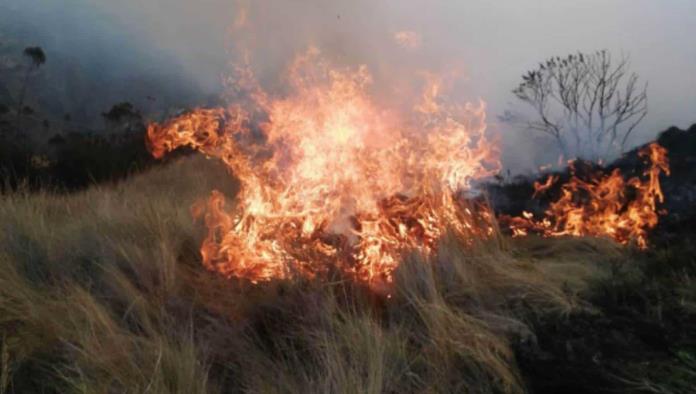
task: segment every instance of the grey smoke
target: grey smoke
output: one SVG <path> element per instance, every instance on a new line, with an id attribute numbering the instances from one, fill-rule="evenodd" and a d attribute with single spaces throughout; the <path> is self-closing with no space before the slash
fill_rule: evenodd
<path id="1" fill-rule="evenodd" d="M 80 63 L 114 101 L 120 95 L 128 96 L 128 86 L 141 86 L 148 80 L 157 80 L 149 87 L 158 91 L 146 93 L 163 96 L 167 105 L 204 104 L 206 97 L 219 93 L 221 76 L 238 53 L 234 51 L 235 43 L 246 43 L 254 49 L 254 64 L 263 82 L 272 84 L 292 54 L 310 44 L 316 45 L 334 60 L 343 64 L 367 64 L 378 81 L 388 84 L 398 73 L 426 69 L 444 71 L 451 67 L 463 69 L 463 76 L 455 87 L 454 97 L 461 100 L 484 100 L 488 103 L 490 128 L 503 133 L 506 162 L 517 170 L 536 167 L 535 145 L 525 134 L 496 120 L 496 116 L 517 105 L 510 93 L 524 72 L 549 56 L 606 48 L 613 52 L 630 54 L 634 70 L 649 83 L 650 112 L 635 134 L 634 144 L 645 141 L 670 125 L 685 127 L 696 121 L 696 46 L 692 43 L 696 21 L 696 2 L 692 0 L 594 0 L 572 1 L 546 0 L 467 0 L 249 0 L 251 30 L 230 40 L 229 29 L 239 12 L 237 1 L 227 0 L 66 0 L 59 2 L 47 0 L 2 0 L 0 13 L 13 12 L 15 22 L 26 25 L 25 32 L 47 41 L 34 43 L 44 46 L 49 56 L 49 66 L 57 57 Z M 399 31 L 413 31 L 419 34 L 420 47 L 412 51 L 394 44 L 393 34 Z M 142 98 L 123 97 L 137 102 Z"/>

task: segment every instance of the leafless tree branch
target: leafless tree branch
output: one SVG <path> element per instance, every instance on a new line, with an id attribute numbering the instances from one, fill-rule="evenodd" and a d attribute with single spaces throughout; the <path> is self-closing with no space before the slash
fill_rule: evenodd
<path id="1" fill-rule="evenodd" d="M 629 71 L 630 66 L 629 57 L 623 56 L 616 61 L 608 51 L 603 50 L 588 54 L 580 53 L 562 57 L 552 57 L 524 75 L 520 84 L 513 92 L 517 98 L 531 106 L 535 111 L 537 119 L 526 124 L 529 128 L 546 134 L 555 139 L 564 155 L 580 157 L 593 160 L 599 160 L 613 154 L 622 152 L 631 133 L 647 114 L 647 84 L 640 85 L 638 75 Z"/>

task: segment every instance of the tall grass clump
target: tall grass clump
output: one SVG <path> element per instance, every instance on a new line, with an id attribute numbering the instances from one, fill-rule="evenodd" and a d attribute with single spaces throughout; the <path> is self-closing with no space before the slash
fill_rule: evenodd
<path id="1" fill-rule="evenodd" d="M 409 255 L 397 271 L 389 297 L 375 295 L 365 287 L 337 275 L 330 280 L 297 279 L 257 284 L 225 279 L 203 269 L 197 252 L 204 230 L 191 221 L 188 207 L 214 187 L 233 195 L 235 186 L 221 167 L 199 158 L 185 158 L 116 184 L 98 186 L 70 195 L 46 192 L 5 194 L 0 202 L 0 393 L 27 392 L 118 393 L 288 393 L 385 393 L 428 392 L 516 393 L 526 391 L 514 350 L 521 346 L 536 347 L 537 339 L 528 322 L 537 314 L 564 317 L 576 310 L 588 308 L 579 295 L 587 290 L 587 279 L 605 272 L 597 262 L 622 253 L 603 241 L 543 241 L 520 246 L 501 237 L 470 247 L 451 236 L 444 238 L 435 257 Z M 573 257 L 559 259 L 559 252 Z"/>

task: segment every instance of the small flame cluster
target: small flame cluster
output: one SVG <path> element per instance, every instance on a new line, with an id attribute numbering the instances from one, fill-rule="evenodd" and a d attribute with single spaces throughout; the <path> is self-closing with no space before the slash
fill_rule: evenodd
<path id="1" fill-rule="evenodd" d="M 379 104 L 368 94 L 372 78 L 366 67 L 336 68 L 323 60 L 318 50 L 310 49 L 290 65 L 288 75 L 289 92 L 276 98 L 263 91 L 248 68 L 242 68 L 232 87 L 244 97 L 226 108 L 197 109 L 160 124 L 154 123 L 148 126 L 148 145 L 153 155 L 158 158 L 181 146 L 187 146 L 221 160 L 240 181 L 240 190 L 232 207 L 221 192 L 213 191 L 207 201 L 192 208 L 194 216 L 204 219 L 209 232 L 200 249 L 205 266 L 226 276 L 244 278 L 254 282 L 300 275 L 314 277 L 337 269 L 377 288 L 390 282 L 392 273 L 408 250 L 430 254 L 444 233 L 451 231 L 468 241 L 492 235 L 494 218 L 487 206 L 473 202 L 467 195 L 474 182 L 500 171 L 499 153 L 486 134 L 484 104 L 449 105 L 442 97 L 442 79 L 432 76 L 427 79 L 423 93 L 406 111 Z"/>
<path id="2" fill-rule="evenodd" d="M 669 175 L 669 167 L 666 149 L 656 143 L 652 143 L 639 152 L 639 156 L 645 160 L 648 167 L 644 174 L 646 180 L 635 176 L 625 181 L 619 169 L 615 169 L 607 175 L 597 173 L 584 180 L 574 174 L 569 181 L 560 187 L 561 195 L 556 201 L 552 202 L 542 218 L 538 220 L 530 212 L 524 212 L 522 216 L 509 219 L 509 224 L 514 236 L 524 236 L 531 232 L 550 237 L 565 236 L 603 236 L 611 238 L 622 244 L 633 242 L 641 249 L 647 248 L 647 231 L 657 225 L 658 221 L 657 203 L 665 199 L 658 179 L 662 173 Z M 544 183 L 534 182 L 535 196 L 543 194 L 558 182 L 558 176 L 550 175 Z"/>

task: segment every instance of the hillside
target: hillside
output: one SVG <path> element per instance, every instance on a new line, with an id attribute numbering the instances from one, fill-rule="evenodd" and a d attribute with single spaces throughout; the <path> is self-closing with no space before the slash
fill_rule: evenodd
<path id="1" fill-rule="evenodd" d="M 256 284 L 223 278 L 203 269 L 197 249 L 204 234 L 203 225 L 192 221 L 188 207 L 214 187 L 234 196 L 234 186 L 220 164 L 197 157 L 185 157 L 116 184 L 99 185 L 67 196 L 47 192 L 3 194 L 0 201 L 0 332 L 2 338 L 0 392 L 161 393 L 308 392 L 533 392 L 542 393 L 651 392 L 686 393 L 696 382 L 696 337 L 690 328 L 696 323 L 696 263 L 688 240 L 649 252 L 639 252 L 599 239 L 512 239 L 499 235 L 468 248 L 452 236 L 444 239 L 433 262 L 412 254 L 397 271 L 391 296 L 382 298 L 337 274 L 334 281 L 299 279 Z"/>

